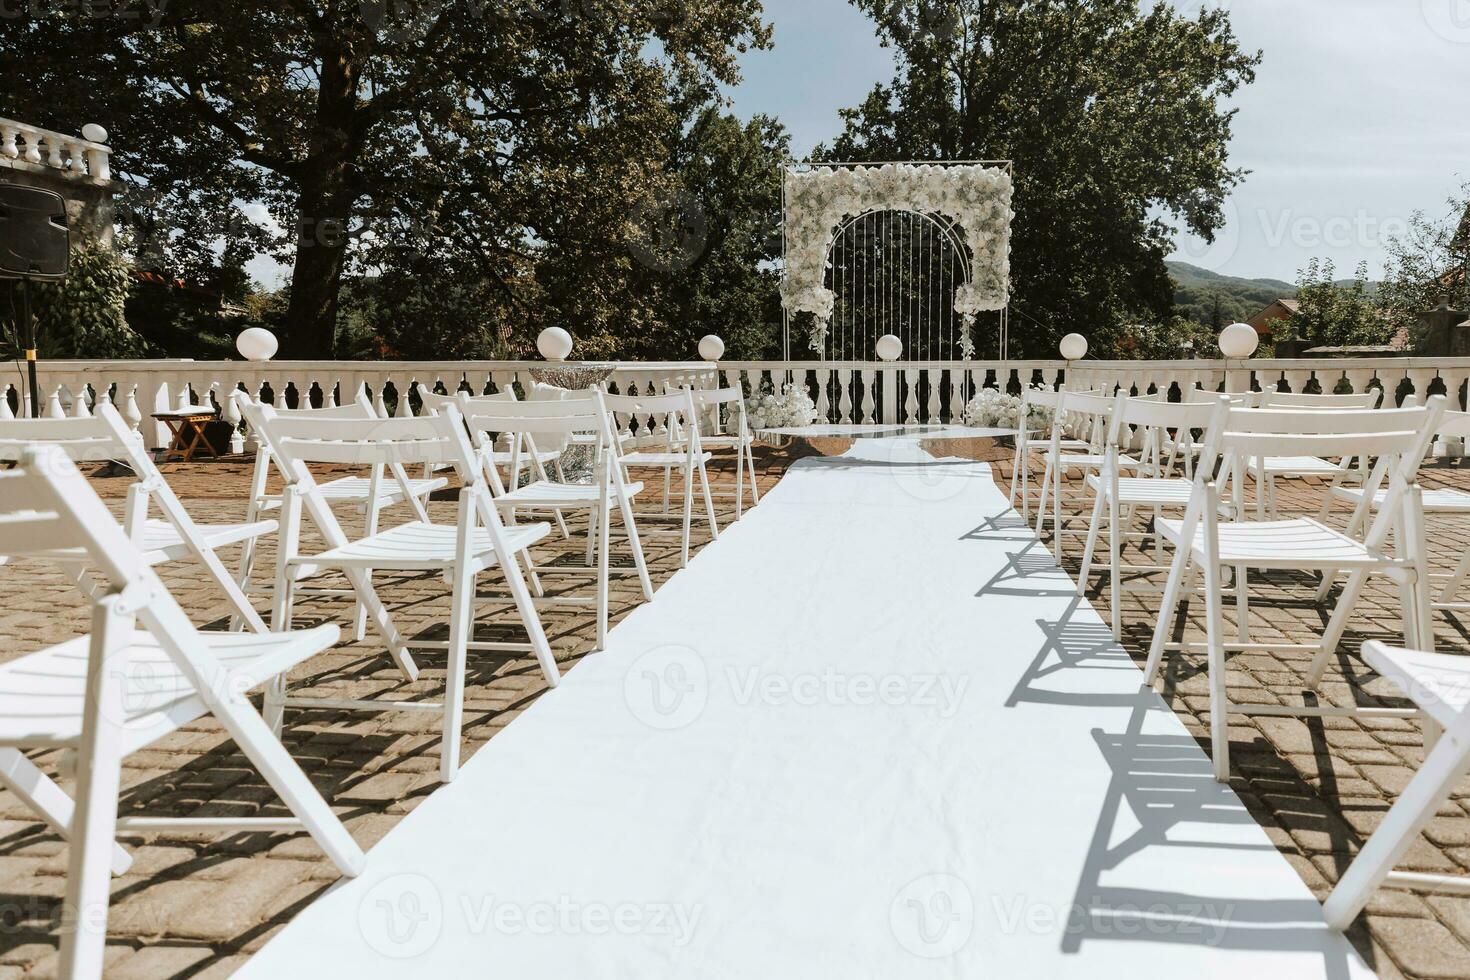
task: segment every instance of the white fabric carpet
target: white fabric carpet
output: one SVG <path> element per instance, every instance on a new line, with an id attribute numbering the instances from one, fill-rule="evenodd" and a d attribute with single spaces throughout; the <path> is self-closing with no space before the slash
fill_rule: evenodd
<path id="1" fill-rule="evenodd" d="M 847 458 L 804 460 L 756 507 L 612 632 L 608 651 L 585 660 L 371 850 L 366 873 L 319 898 L 249 962 L 242 976 L 269 977 L 728 978 L 1086 977 L 1371 977 L 1347 942 L 1325 928 L 1315 899 L 1230 791 L 1212 780 L 1206 756 L 1157 697 L 1141 688 L 1142 675 L 1012 512 L 982 463 L 931 460 L 908 438 L 859 441 Z"/>

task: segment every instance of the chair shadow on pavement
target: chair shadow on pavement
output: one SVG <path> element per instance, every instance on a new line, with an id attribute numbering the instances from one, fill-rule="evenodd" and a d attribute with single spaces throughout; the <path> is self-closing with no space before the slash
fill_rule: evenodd
<path id="1" fill-rule="evenodd" d="M 1321 976 L 1344 979 L 1352 974 L 1352 952 L 1347 939 L 1326 927 L 1319 903 L 1304 890 L 1301 898 L 1251 898 L 1254 876 L 1246 869 L 1234 877 L 1219 868 L 1222 852 L 1275 852 L 1275 845 L 1255 828 L 1261 823 L 1229 786 L 1215 780 L 1209 759 L 1194 736 L 1182 731 L 1157 735 L 1159 719 L 1174 717 L 1170 707 L 1143 682 L 1132 657 L 1113 638 L 1110 631 L 1074 593 L 1061 618 L 1036 620 L 1045 638 L 1010 694 L 1008 708 L 1032 704 L 1127 711 L 1121 732 L 1093 726 L 1090 736 L 1111 775 L 1098 806 L 1096 822 L 1060 936 L 1061 952 L 1076 955 L 1086 942 L 1125 941 L 1206 946 L 1221 949 L 1319 954 Z M 1232 883 L 1232 894 L 1222 894 L 1205 885 L 1194 891 L 1133 885 L 1129 880 L 1155 880 L 1170 863 L 1200 861 L 1203 879 Z M 1138 685 L 1103 684 L 1098 691 L 1057 683 L 1081 670 L 1138 673 Z M 1282 858 L 1281 874 L 1297 878 Z M 1187 876 L 1164 871 L 1165 877 L 1188 880 Z"/>

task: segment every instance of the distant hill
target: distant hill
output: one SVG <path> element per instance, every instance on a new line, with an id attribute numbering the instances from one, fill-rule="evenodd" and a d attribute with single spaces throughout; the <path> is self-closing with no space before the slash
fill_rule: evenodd
<path id="1" fill-rule="evenodd" d="M 1215 327 L 1248 319 L 1277 299 L 1295 297 L 1298 290 L 1294 284 L 1270 278 L 1249 279 L 1224 275 L 1182 262 L 1171 261 L 1166 263 L 1175 285 L 1175 305 L 1185 317 L 1196 322 Z"/>

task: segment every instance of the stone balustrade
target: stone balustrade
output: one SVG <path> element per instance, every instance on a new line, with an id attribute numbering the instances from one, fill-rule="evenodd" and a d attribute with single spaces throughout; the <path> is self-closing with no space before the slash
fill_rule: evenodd
<path id="1" fill-rule="evenodd" d="M 68 176 L 102 184 L 111 183 L 110 161 L 111 148 L 102 142 L 52 131 L 0 117 L 0 161 L 65 172 Z"/>
<path id="2" fill-rule="evenodd" d="M 1122 386 L 1138 394 L 1189 388 L 1238 391 L 1275 385 L 1290 391 L 1360 391 L 1379 386 L 1390 393 L 1384 404 L 1396 404 L 1409 395 L 1448 394 L 1454 408 L 1465 408 L 1470 358 L 1366 358 L 1348 359 L 1125 361 L 816 362 L 810 361 L 619 363 L 610 379 L 612 391 L 646 393 L 661 392 L 666 385 L 741 386 L 748 392 L 793 383 L 804 385 L 823 420 L 834 423 L 924 423 L 957 419 L 978 387 L 1003 387 L 1015 392 L 1024 384 L 1116 389 Z M 523 390 L 532 383 L 531 370 L 548 366 L 544 361 L 273 361 L 267 362 L 160 360 L 41 361 L 40 372 L 44 414 L 55 417 L 88 413 L 99 401 L 113 403 L 153 448 L 166 444 L 167 428 L 151 419 L 153 412 L 195 404 L 214 404 L 232 424 L 240 420 L 228 393 L 238 389 L 286 406 L 337 404 L 352 400 L 361 389 L 384 414 L 403 415 L 419 411 L 414 389 L 419 383 L 432 390 L 490 393 L 515 384 Z M 28 411 L 18 363 L 9 382 L 0 381 L 0 418 Z"/>

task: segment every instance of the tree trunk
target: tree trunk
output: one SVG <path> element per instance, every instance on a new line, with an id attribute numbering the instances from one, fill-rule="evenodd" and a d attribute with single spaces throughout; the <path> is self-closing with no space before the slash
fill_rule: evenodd
<path id="1" fill-rule="evenodd" d="M 299 206 L 296 256 L 293 269 L 284 340 L 289 357 L 302 359 L 332 359 L 335 355 L 335 336 L 341 280 L 346 252 L 350 201 L 343 190 L 339 172 L 335 180 L 332 175 L 312 175 L 302 189 Z"/>
<path id="2" fill-rule="evenodd" d="M 332 359 L 335 354 L 335 334 L 341 282 L 348 242 L 348 228 L 355 196 L 351 173 L 362 144 L 354 128 L 359 105 L 357 94 L 359 67 L 350 49 L 334 47 L 323 52 L 319 77 L 317 110 L 310 154 L 298 183 L 299 195 L 296 252 L 286 324 L 285 348 L 290 356 L 305 359 Z"/>

